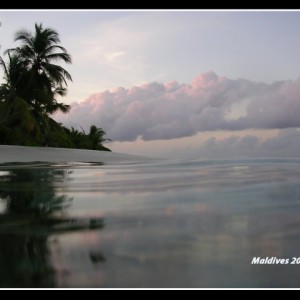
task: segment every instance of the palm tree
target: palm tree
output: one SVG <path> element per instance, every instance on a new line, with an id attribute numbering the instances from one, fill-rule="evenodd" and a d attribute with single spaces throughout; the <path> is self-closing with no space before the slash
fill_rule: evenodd
<path id="1" fill-rule="evenodd" d="M 19 57 L 8 54 L 9 60 L 6 64 L 2 57 L 0 57 L 0 67 L 3 69 L 4 73 L 4 79 L 6 83 L 2 84 L 0 87 L 0 100 L 1 102 L 5 101 L 9 101 L 13 98 L 17 96 L 22 97 L 21 93 L 20 93 L 22 89 L 20 88 L 23 82 L 22 83 L 25 73 L 25 67 L 22 61 Z"/>
<path id="2" fill-rule="evenodd" d="M 36 122 L 29 105 L 22 97 L 21 89 L 24 67 L 21 61 L 18 57 L 9 55 L 9 61 L 7 65 L 0 56 L 0 65 L 4 72 L 4 78 L 7 83 L 0 85 L 0 134 L 1 143 L 12 144 L 16 144 L 23 143 L 31 134 L 35 133 L 35 139 L 39 133 Z"/>
<path id="3" fill-rule="evenodd" d="M 94 125 L 90 127 L 89 140 L 91 143 L 92 149 L 94 150 L 98 150 L 102 149 L 103 145 L 102 144 L 106 141 L 110 141 L 109 139 L 105 139 L 104 137 L 106 134 L 106 133 L 102 128 L 98 128 Z"/>
<path id="4" fill-rule="evenodd" d="M 59 102 L 58 97 L 62 97 L 66 95 L 67 89 L 67 81 L 72 81 L 71 75 L 62 67 L 58 63 L 63 62 L 69 64 L 73 61 L 65 48 L 59 45 L 60 41 L 58 33 L 54 30 L 50 28 L 44 28 L 42 24 L 35 24 L 35 32 L 33 34 L 25 30 L 20 31 L 16 34 L 15 41 L 20 42 L 20 46 L 16 48 L 7 50 L 8 60 L 7 65 L 0 56 L 0 65 L 4 72 L 5 83 L 0 86 L 0 144 L 11 144 L 40 146 L 49 145 L 55 147 L 76 147 L 82 149 L 89 149 L 110 151 L 101 144 L 108 139 L 104 139 L 105 133 L 100 127 L 92 126 L 89 134 L 78 132 L 73 129 L 71 131 L 54 121 L 50 116 L 58 111 L 65 113 L 70 112 L 70 106 Z"/>
<path id="5" fill-rule="evenodd" d="M 9 143 L 26 144 L 32 138 L 38 140 L 41 144 L 41 135 L 38 139 L 37 136 L 41 134 L 46 137 L 50 129 L 51 118 L 48 116 L 59 110 L 65 113 L 70 112 L 70 106 L 58 102 L 57 96 L 65 96 L 67 91 L 64 86 L 67 86 L 67 80 L 72 80 L 71 75 L 62 67 L 53 63 L 62 61 L 66 63 L 71 63 L 71 58 L 66 49 L 59 45 L 60 41 L 58 33 L 52 29 L 46 28 L 45 30 L 42 25 L 35 24 L 35 35 L 25 31 L 21 31 L 16 34 L 15 41 L 20 41 L 21 45 L 14 49 L 10 49 L 5 52 L 8 56 L 8 63 L 6 64 L 0 56 L 0 65 L 4 72 L 5 83 L 0 86 L 0 125 L 1 143 Z"/>
<path id="6" fill-rule="evenodd" d="M 60 41 L 59 34 L 54 30 L 50 28 L 43 28 L 43 24 L 35 24 L 35 35 L 25 30 L 17 32 L 15 40 L 21 42 L 21 46 L 13 49 L 8 50 L 5 52 L 21 59 L 23 65 L 27 71 L 27 76 L 26 80 L 27 84 L 26 98 L 34 108 L 35 113 L 40 113 L 42 110 L 49 114 L 51 114 L 57 110 L 61 110 L 63 112 L 68 112 L 69 109 L 65 106 L 57 102 L 53 96 L 56 94 L 65 95 L 66 93 L 64 86 L 67 86 L 67 80 L 72 81 L 71 75 L 62 67 L 54 63 L 57 62 L 63 62 L 68 64 L 72 63 L 71 57 L 65 48 L 59 45 Z"/>

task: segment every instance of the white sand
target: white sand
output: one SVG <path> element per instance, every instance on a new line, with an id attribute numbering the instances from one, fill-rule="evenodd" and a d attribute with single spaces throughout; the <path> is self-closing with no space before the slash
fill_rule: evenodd
<path id="1" fill-rule="evenodd" d="M 15 162 L 18 163 L 41 162 L 59 163 L 78 162 L 83 162 L 88 163 L 92 162 L 96 163 L 115 164 L 133 162 L 139 162 L 144 161 L 149 159 L 142 157 L 124 154 L 107 152 L 99 151 L 85 150 L 69 149 L 55 148 L 45 147 L 47 148 L 39 147 L 8 146 L 0 146 L 0 163 L 11 163 Z"/>

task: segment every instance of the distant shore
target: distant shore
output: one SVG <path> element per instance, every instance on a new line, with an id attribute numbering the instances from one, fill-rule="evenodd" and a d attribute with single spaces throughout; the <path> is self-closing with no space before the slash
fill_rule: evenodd
<path id="1" fill-rule="evenodd" d="M 108 152 L 101 151 L 87 150 L 67 149 L 61 148 L 39 147 L 10 146 L 0 145 L 0 164 L 7 163 L 21 163 L 38 162 L 61 163 L 75 162 L 94 163 L 114 164 L 130 162 L 137 162 L 147 160 L 149 159 L 132 155 Z"/>

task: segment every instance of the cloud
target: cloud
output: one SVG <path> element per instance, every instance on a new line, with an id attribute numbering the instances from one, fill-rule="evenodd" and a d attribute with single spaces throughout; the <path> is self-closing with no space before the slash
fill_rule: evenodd
<path id="1" fill-rule="evenodd" d="M 264 140 L 255 136 L 249 135 L 244 137 L 234 136 L 229 137 L 223 140 L 218 140 L 214 138 L 207 139 L 205 143 L 197 149 L 193 149 L 193 155 L 191 152 L 189 156 L 200 157 L 235 157 L 239 156 L 254 157 L 299 157 L 300 137 L 300 132 L 296 129 L 284 129 L 279 131 L 276 136 Z"/>
<path id="2" fill-rule="evenodd" d="M 221 135 L 211 133 L 211 137 L 205 139 L 201 142 L 196 142 L 201 138 L 201 134 L 195 137 L 193 137 L 191 142 L 181 143 L 181 140 L 173 140 L 168 148 L 167 142 L 163 146 L 161 141 L 157 141 L 147 142 L 143 145 L 142 152 L 149 156 L 153 156 L 179 159 L 201 159 L 208 158 L 206 159 L 246 157 L 267 157 L 271 158 L 278 157 L 300 157 L 299 149 L 300 147 L 300 130 L 291 128 L 293 129 L 284 129 L 273 131 L 270 137 L 262 137 L 259 131 L 253 131 L 249 134 L 244 132 L 235 133 L 222 138 Z M 138 154 L 138 151 L 134 152 L 136 145 L 134 149 L 134 143 L 132 143 L 133 154 Z"/>
<path id="3" fill-rule="evenodd" d="M 181 84 L 175 81 L 166 84 L 154 82 L 127 89 L 121 87 L 110 91 L 105 91 L 91 96 L 81 103 L 73 103 L 71 113 L 66 116 L 59 114 L 54 118 L 68 126 L 88 128 L 92 124 L 103 127 L 107 132 L 109 137 L 115 141 L 133 141 L 139 138 L 147 141 L 154 140 L 165 140 L 191 136 L 203 131 L 229 130 L 234 131 L 249 129 L 279 129 L 300 127 L 300 78 L 294 81 L 288 81 L 276 82 L 271 84 L 259 83 L 241 79 L 234 80 L 218 76 L 213 72 L 207 72 L 196 77 L 191 84 Z"/>

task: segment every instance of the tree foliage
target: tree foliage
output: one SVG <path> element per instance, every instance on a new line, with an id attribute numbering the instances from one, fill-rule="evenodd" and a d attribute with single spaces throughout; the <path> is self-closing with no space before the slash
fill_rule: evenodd
<path id="1" fill-rule="evenodd" d="M 71 64 L 72 60 L 70 55 L 65 48 L 60 45 L 60 41 L 59 34 L 54 30 L 50 28 L 44 28 L 42 24 L 35 24 L 35 30 L 34 34 L 25 30 L 17 32 L 14 40 L 19 43 L 18 47 L 6 50 L 4 54 L 8 57 L 6 61 L 0 56 L 0 65 L 4 74 L 4 82 L 0 87 L 0 144 L 35 146 L 46 146 L 100 150 L 111 151 L 102 145 L 106 140 L 104 137 L 105 133 L 102 129 L 95 126 L 91 126 L 90 133 L 76 132 L 74 129 L 70 130 L 55 122 L 50 116 L 59 110 L 63 113 L 68 113 L 72 107 L 58 101 L 59 98 L 66 96 L 68 81 L 72 81 L 71 75 L 59 63 Z"/>

